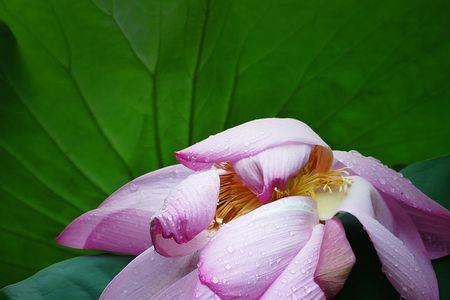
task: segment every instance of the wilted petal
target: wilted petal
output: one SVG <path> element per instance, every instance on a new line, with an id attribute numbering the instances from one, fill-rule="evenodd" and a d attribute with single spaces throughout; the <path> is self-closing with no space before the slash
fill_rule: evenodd
<path id="1" fill-rule="evenodd" d="M 168 258 L 161 256 L 155 252 L 153 246 L 138 256 L 119 273 L 107 286 L 100 297 L 103 300 L 119 300 L 123 299 L 132 300 L 151 299 L 163 290 L 193 270 L 197 261 L 196 255 L 190 255 L 178 258 Z"/>
<path id="2" fill-rule="evenodd" d="M 109 197 L 96 209 L 83 214 L 66 227 L 64 231 L 56 238 L 57 242 L 66 246 L 83 249 L 98 249 L 137 255 L 152 245 L 149 233 L 149 220 L 159 209 L 170 190 L 193 172 L 182 165 L 175 165 L 151 172 L 137 178 L 123 186 Z"/>
<path id="3" fill-rule="evenodd" d="M 342 288 L 355 262 L 355 257 L 350 245 L 346 237 L 344 229 L 339 219 L 334 218 L 326 221 L 324 229 L 324 235 L 320 250 L 320 257 L 314 275 L 314 279 L 324 292 L 328 299 L 334 297 Z"/>
<path id="4" fill-rule="evenodd" d="M 398 203 L 389 198 L 383 199 L 376 189 L 368 182 L 362 178 L 355 176 L 351 187 L 342 205 L 341 210 L 351 213 L 361 222 L 368 234 L 376 250 L 388 279 L 402 296 L 407 299 L 438 299 L 437 281 L 431 264 L 422 241 L 412 220 L 401 208 Z"/>
<path id="5" fill-rule="evenodd" d="M 163 239 L 172 240 L 179 244 L 183 244 L 190 241 L 209 226 L 213 220 L 218 200 L 220 181 L 219 175 L 216 170 L 208 170 L 210 171 L 201 172 L 190 175 L 171 191 L 160 211 L 151 222 L 151 232 L 152 240 L 157 251 L 164 255 L 167 254 L 168 247 L 164 247 Z"/>
<path id="6" fill-rule="evenodd" d="M 323 147 L 326 151 L 323 158 L 325 160 L 331 160 L 332 156 L 328 146 L 311 128 L 302 122 L 293 119 L 271 118 L 251 121 L 224 131 L 208 138 L 183 150 L 176 152 L 176 156 L 179 162 L 192 169 L 197 170 L 208 168 L 214 163 L 227 162 L 233 163 L 244 158 L 255 155 L 264 150 L 278 146 L 290 144 L 290 145 L 297 144 L 318 145 Z"/>
<path id="7" fill-rule="evenodd" d="M 388 196 L 398 201 L 401 205 L 409 214 L 419 230 L 428 252 L 428 256 L 432 259 L 447 256 L 450 252 L 450 212 L 428 197 L 418 189 L 408 180 L 402 177 L 402 175 L 383 165 L 377 160 L 373 158 L 363 156 L 356 152 L 333 151 L 335 159 L 342 164 L 349 167 L 353 173 L 365 178 L 367 180 L 382 193 L 383 197 Z"/>
<path id="8" fill-rule="evenodd" d="M 294 196 L 282 199 L 263 206 L 222 226 L 212 239 L 201 252 L 199 262 L 199 272 L 201 281 L 222 298 L 229 299 L 236 297 L 242 297 L 246 299 L 254 299 L 260 296 L 270 284 L 283 270 L 291 260 L 307 242 L 314 226 L 318 223 L 318 219 L 314 201 L 305 197 Z"/>
<path id="9" fill-rule="evenodd" d="M 324 292 L 314 280 L 314 275 L 319 259 L 321 246 L 324 233 L 324 226 L 321 224 L 317 224 L 312 231 L 311 237 L 304 247 L 297 254 L 281 274 L 270 286 L 261 298 L 262 300 L 281 299 L 300 299 L 304 300 L 321 299 L 326 299 Z"/>
<path id="10" fill-rule="evenodd" d="M 212 292 L 209 288 L 205 286 L 199 281 L 198 274 L 198 270 L 196 269 L 190 273 L 177 281 L 159 294 L 155 299 L 160 300 L 191 300 L 195 299 L 202 300 L 220 300 L 220 298 Z"/>
<path id="11" fill-rule="evenodd" d="M 264 203 L 271 200 L 274 188 L 285 189 L 287 180 L 297 174 L 300 170 L 308 161 L 311 151 L 311 146 L 300 144 L 298 145 L 286 145 L 272 148 L 263 151 L 253 156 L 239 160 L 233 165 L 236 172 L 243 181 L 246 186 Z"/>

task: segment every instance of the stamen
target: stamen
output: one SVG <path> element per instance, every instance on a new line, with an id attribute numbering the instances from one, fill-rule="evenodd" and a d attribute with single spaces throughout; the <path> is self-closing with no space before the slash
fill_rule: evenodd
<path id="1" fill-rule="evenodd" d="M 347 192 L 348 187 L 352 182 L 343 175 L 350 175 L 344 168 L 331 170 L 329 165 L 321 164 L 321 158 L 324 154 L 320 147 L 316 147 L 311 154 L 308 162 L 302 169 L 297 176 L 290 179 L 287 183 L 287 188 L 283 190 L 276 187 L 272 195 L 272 201 L 274 201 L 289 196 L 306 196 L 316 199 L 316 191 L 320 189 L 331 194 L 335 191 Z M 209 228 L 216 228 L 263 205 L 257 198 L 242 182 L 231 165 L 227 163 L 216 164 L 216 167 L 224 171 L 220 176 L 220 186 L 219 199 L 214 220 Z"/>
<path id="2" fill-rule="evenodd" d="M 317 172 L 305 166 L 301 172 L 295 177 L 289 180 L 287 184 L 288 187 L 284 190 L 275 190 L 273 196 L 274 200 L 289 196 L 297 195 L 310 197 L 314 199 L 316 195 L 316 191 L 320 189 L 324 191 L 328 191 L 330 194 L 334 191 L 347 191 L 347 187 L 352 181 L 342 175 L 348 173 L 345 168 L 326 171 L 327 172 Z"/>
<path id="3" fill-rule="evenodd" d="M 216 210 L 215 221 L 210 227 L 215 228 L 255 209 L 262 205 L 260 201 L 256 197 L 248 188 L 244 186 L 240 179 L 236 174 L 232 166 L 226 163 L 216 165 L 216 167 L 225 170 L 224 174 L 220 175 L 221 188 L 220 189 L 218 205 Z"/>

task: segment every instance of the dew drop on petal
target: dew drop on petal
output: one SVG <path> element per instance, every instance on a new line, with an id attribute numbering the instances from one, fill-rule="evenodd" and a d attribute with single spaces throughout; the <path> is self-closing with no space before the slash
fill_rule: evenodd
<path id="1" fill-rule="evenodd" d="M 129 187 L 129 191 L 132 192 L 136 192 L 139 188 L 139 186 L 134 183 L 130 183 Z"/>

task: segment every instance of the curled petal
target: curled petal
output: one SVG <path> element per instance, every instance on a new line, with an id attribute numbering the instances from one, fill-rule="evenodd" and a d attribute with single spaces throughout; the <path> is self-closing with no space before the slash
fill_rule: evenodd
<path id="1" fill-rule="evenodd" d="M 206 300 L 220 300 L 220 298 L 216 295 L 207 287 L 200 282 L 198 276 L 198 270 L 196 269 L 190 273 L 177 281 L 159 294 L 154 300 L 189 300 L 193 299 Z"/>
<path id="2" fill-rule="evenodd" d="M 100 298 L 102 300 L 128 299 L 129 300 L 152 299 L 159 293 L 193 270 L 197 261 L 196 255 L 194 254 L 178 258 L 168 258 L 161 256 L 155 252 L 153 246 L 138 256 L 119 273 L 108 285 L 104 290 Z"/>
<path id="3" fill-rule="evenodd" d="M 239 160 L 233 165 L 236 172 L 250 190 L 257 195 L 261 202 L 266 203 L 272 198 L 274 188 L 285 189 L 287 180 L 298 173 L 301 169 L 308 161 L 311 151 L 311 145 L 298 144 L 300 145 L 288 145 L 267 149 L 253 156 Z"/>
<path id="4" fill-rule="evenodd" d="M 56 239 L 57 242 L 66 246 L 82 249 L 98 249 L 136 255 L 140 253 L 152 245 L 149 233 L 149 220 L 159 209 L 170 190 L 193 172 L 182 165 L 175 165 L 151 172 L 137 178 L 123 186 L 109 197 L 97 208 L 82 215 L 69 224 Z"/>
<path id="5" fill-rule="evenodd" d="M 339 219 L 333 218 L 326 221 L 324 231 L 323 239 L 320 250 L 320 256 L 314 276 L 314 279 L 324 292 L 328 299 L 334 297 L 342 288 L 355 262 L 355 257 L 350 245 L 346 237 L 344 229 Z"/>
<path id="6" fill-rule="evenodd" d="M 216 170 L 209 170 L 191 175 L 181 182 L 169 195 L 160 211 L 154 218 L 151 223 L 151 232 L 152 240 L 157 251 L 166 256 L 170 249 L 164 246 L 164 239 L 172 240 L 180 245 L 190 241 L 210 225 L 214 217 L 218 199 L 220 183 L 219 175 Z M 167 251 L 162 250 L 167 248 Z M 200 242 L 198 240 L 194 243 Z"/>
<path id="7" fill-rule="evenodd" d="M 400 174 L 389 168 L 383 165 L 377 160 L 373 158 L 363 156 L 356 152 L 333 151 L 334 157 L 340 163 L 348 167 L 351 172 L 364 178 L 380 191 L 382 195 L 396 200 L 408 213 L 417 227 L 425 244 L 428 254 L 431 259 L 439 258 L 450 254 L 450 212 L 428 197 L 418 189 Z"/>
<path id="8" fill-rule="evenodd" d="M 234 127 L 210 137 L 183 150 L 176 152 L 176 156 L 179 162 L 192 169 L 199 170 L 211 167 L 213 163 L 228 162 L 233 163 L 247 157 L 253 156 L 267 149 L 282 145 L 305 144 L 313 146 L 317 145 L 325 149 L 322 159 L 330 163 L 332 159 L 332 154 L 327 144 L 308 126 L 302 122 L 292 119 L 272 118 L 251 121 L 238 126 Z"/>
<path id="9" fill-rule="evenodd" d="M 311 237 L 304 247 L 297 254 L 281 274 L 270 286 L 261 298 L 262 300 L 273 299 L 296 299 L 311 300 L 326 299 L 324 292 L 314 280 L 314 275 L 319 259 L 321 246 L 324 233 L 324 226 L 321 224 L 317 224 L 312 231 Z"/>
<path id="10" fill-rule="evenodd" d="M 361 222 L 368 234 L 376 250 L 382 264 L 384 272 L 388 275 L 388 279 L 402 296 L 407 299 L 427 299 L 431 300 L 439 298 L 436 277 L 424 246 L 416 227 L 408 215 L 395 200 L 388 198 L 383 199 L 376 189 L 367 181 L 360 177 L 355 176 L 351 187 L 348 191 L 348 195 L 344 200 L 340 210 L 352 214 Z"/>
<path id="11" fill-rule="evenodd" d="M 199 268 L 200 280 L 223 299 L 239 298 L 252 299 L 259 297 L 276 277 L 280 274 L 290 261 L 307 242 L 314 226 L 319 222 L 314 201 L 305 197 L 294 196 L 282 199 L 263 206 L 222 226 L 216 234 L 200 253 Z"/>
<path id="12" fill-rule="evenodd" d="M 171 257 L 184 256 L 195 252 L 203 248 L 208 242 L 214 233 L 207 230 L 201 232 L 188 242 L 184 243 L 177 243 L 174 239 L 170 238 L 163 238 L 161 230 L 160 232 L 161 227 L 157 227 L 152 233 L 152 238 L 155 249 L 158 253 L 162 255 L 167 257 Z"/>

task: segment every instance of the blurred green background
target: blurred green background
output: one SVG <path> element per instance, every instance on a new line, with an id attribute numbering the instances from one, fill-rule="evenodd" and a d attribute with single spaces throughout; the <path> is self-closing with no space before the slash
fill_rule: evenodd
<path id="1" fill-rule="evenodd" d="M 382 1 L 358 0 L 327 1 L 323 0 L 267 1 L 131 0 L 0 0 L 0 240 L 0 286 L 18 281 L 51 264 L 81 253 L 57 245 L 53 239 L 73 218 L 94 207 L 124 183 L 141 174 L 175 162 L 173 152 L 228 127 L 256 118 L 267 117 L 293 117 L 306 122 L 334 148 L 345 150 L 356 149 L 366 155 L 371 155 L 398 169 L 417 161 L 450 154 L 450 2 L 446 0 L 421 1 L 415 0 Z"/>

